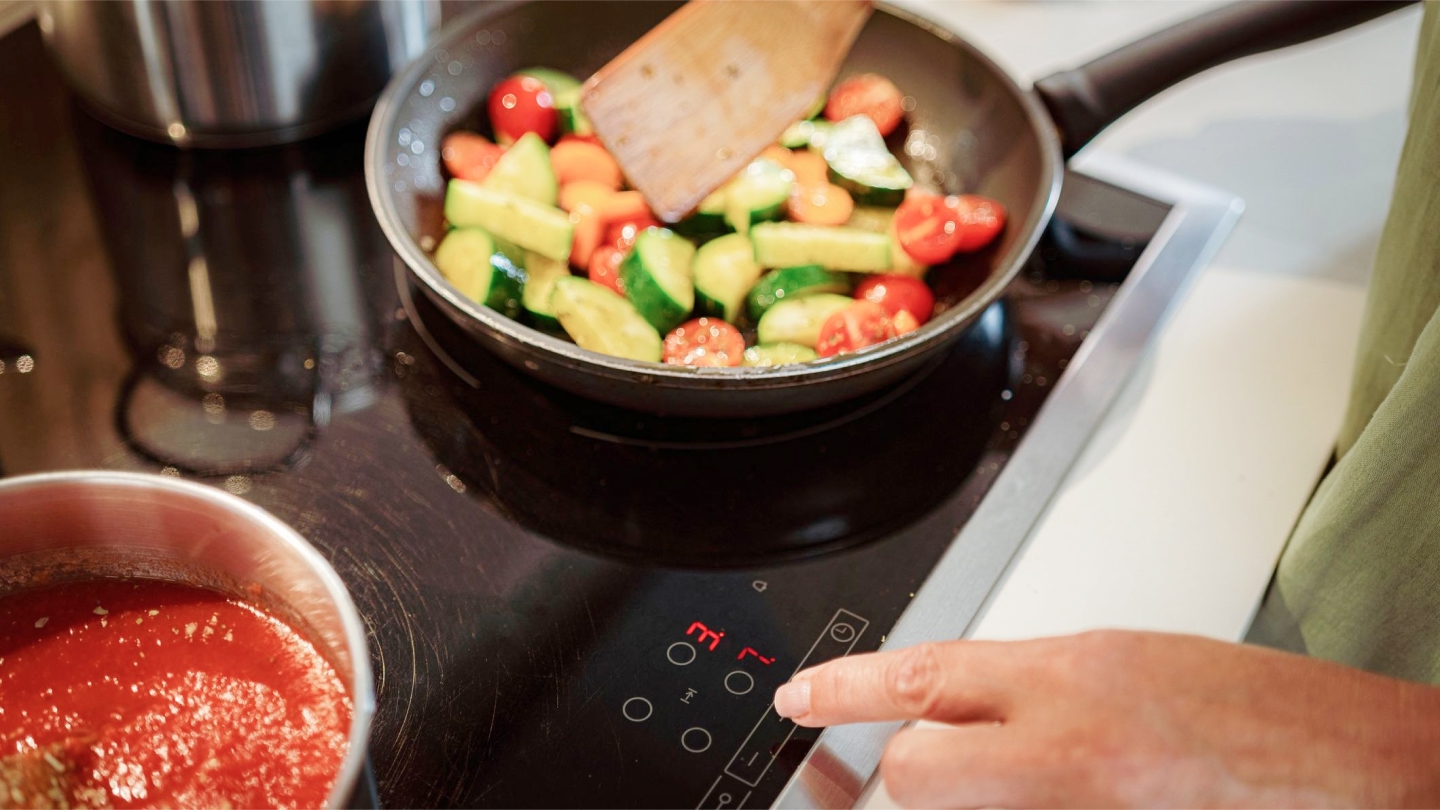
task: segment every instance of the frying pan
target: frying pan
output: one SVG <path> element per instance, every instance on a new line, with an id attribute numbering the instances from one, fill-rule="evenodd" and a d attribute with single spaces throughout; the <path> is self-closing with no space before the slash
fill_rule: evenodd
<path id="1" fill-rule="evenodd" d="M 874 72 L 888 77 L 915 101 L 907 125 L 892 144 L 920 186 L 947 193 L 977 193 L 996 199 L 1009 211 L 1009 225 L 991 247 L 931 270 L 929 281 L 940 290 L 935 317 L 917 331 L 857 352 L 807 364 L 762 368 L 694 368 L 637 362 L 601 355 L 536 330 L 467 299 L 444 279 L 425 252 L 443 235 L 443 178 L 437 148 L 444 135 L 457 128 L 490 131 L 483 111 L 490 86 L 515 70 L 544 65 L 587 77 L 679 6 L 670 2 L 556 2 L 486 6 L 448 28 L 436 45 L 393 80 L 378 103 L 368 131 L 365 161 L 369 195 L 382 229 L 424 293 L 470 335 L 513 366 L 560 387 L 593 399 L 658 414 L 752 418 L 834 404 L 894 383 L 922 367 L 959 338 L 1001 294 L 1034 248 L 1058 200 L 1064 161 L 1131 108 L 1175 83 L 1221 62 L 1313 39 L 1393 11 L 1406 2 L 1291 0 L 1226 6 L 1144 38 L 1073 70 L 1046 77 L 1027 92 L 979 50 L 960 37 L 902 10 L 880 5 L 859 36 L 839 75 Z"/>

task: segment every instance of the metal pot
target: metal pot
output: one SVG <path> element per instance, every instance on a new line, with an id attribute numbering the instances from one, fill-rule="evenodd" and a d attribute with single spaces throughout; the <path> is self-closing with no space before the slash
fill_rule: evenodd
<path id="1" fill-rule="evenodd" d="M 317 550 L 286 525 L 257 506 L 213 488 L 156 475 L 100 471 L 75 471 L 0 479 L 0 593 L 40 582 L 95 576 L 138 575 L 252 594 L 251 585 L 260 586 L 259 601 L 305 633 L 331 662 L 349 688 L 354 708 L 348 736 L 349 748 L 326 802 L 327 807 L 344 807 L 361 774 L 375 701 L 365 629 L 343 582 Z"/>
<path id="2" fill-rule="evenodd" d="M 147 138 L 181 146 L 224 147 L 264 145 L 295 140 L 365 114 L 394 72 L 425 49 L 428 36 L 440 19 L 438 0 L 328 1 L 273 0 L 198 2 L 165 0 L 43 0 L 38 9 L 39 25 L 52 54 L 70 83 L 97 114 L 116 127 Z"/>

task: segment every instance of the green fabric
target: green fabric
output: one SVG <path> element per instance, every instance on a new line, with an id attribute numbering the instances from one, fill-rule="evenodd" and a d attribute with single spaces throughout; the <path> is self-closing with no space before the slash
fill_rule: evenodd
<path id="1" fill-rule="evenodd" d="M 1398 677 L 1440 684 L 1440 313 L 1440 82 L 1440 7 L 1432 0 L 1425 7 L 1411 98 L 1410 125 L 1367 299 L 1349 405 L 1337 443 L 1337 459 L 1297 524 L 1247 640 L 1301 652 Z"/>

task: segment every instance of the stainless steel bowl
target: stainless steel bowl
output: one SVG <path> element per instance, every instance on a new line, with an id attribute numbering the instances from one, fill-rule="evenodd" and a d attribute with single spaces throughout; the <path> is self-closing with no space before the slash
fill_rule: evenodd
<path id="1" fill-rule="evenodd" d="M 0 479 L 0 594 L 35 584 L 91 576 L 146 576 L 241 593 L 287 619 L 310 638 L 337 669 L 350 691 L 354 708 L 348 739 L 349 748 L 325 805 L 343 807 L 359 779 L 374 709 L 374 694 L 364 626 L 342 581 L 318 551 L 288 526 L 258 506 L 210 487 L 157 475 L 101 471 L 74 471 Z"/>
<path id="2" fill-rule="evenodd" d="M 73 88 L 109 123 L 132 134 L 182 146 L 222 147 L 263 145 L 291 141 L 365 114 L 394 72 L 422 51 L 440 16 L 437 0 L 272 0 L 197 2 L 170 0 L 42 0 L 37 17 L 48 46 Z"/>

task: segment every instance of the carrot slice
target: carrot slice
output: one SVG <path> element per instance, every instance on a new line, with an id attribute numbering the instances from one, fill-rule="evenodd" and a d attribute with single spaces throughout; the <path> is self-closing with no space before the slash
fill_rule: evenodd
<path id="1" fill-rule="evenodd" d="M 789 160 L 792 154 L 790 150 L 777 144 L 775 144 L 765 148 L 760 157 L 770 160 L 782 166 L 787 166 Z"/>
<path id="2" fill-rule="evenodd" d="M 595 250 L 602 243 L 605 230 L 605 222 L 598 212 L 592 209 L 571 211 L 570 218 L 575 227 L 569 264 L 578 269 L 587 269 Z"/>
<path id="3" fill-rule="evenodd" d="M 561 187 L 558 197 L 559 206 L 566 211 L 575 212 L 582 210 L 591 211 L 598 210 L 604 202 L 616 193 L 612 188 L 592 180 L 578 180 Z"/>
<path id="4" fill-rule="evenodd" d="M 829 184 L 805 186 L 798 183 L 792 186 L 792 192 L 789 201 L 789 212 L 792 219 L 799 222 L 820 225 L 841 225 L 848 221 L 854 209 L 854 203 L 848 192 L 837 186 Z"/>
<path id="5" fill-rule="evenodd" d="M 806 186 L 811 186 L 828 184 L 828 165 L 822 156 L 816 152 L 805 149 L 792 152 L 785 166 L 795 174 L 797 183 Z"/>
<path id="6" fill-rule="evenodd" d="M 642 194 L 638 191 L 628 191 L 614 192 L 610 197 L 599 204 L 598 209 L 602 217 L 608 222 L 613 222 L 644 219 L 653 217 L 649 207 Z"/>
<path id="7" fill-rule="evenodd" d="M 446 136 L 442 142 L 442 159 L 446 169 L 452 177 L 477 182 L 482 181 L 505 151 L 503 147 L 498 146 L 482 136 L 473 132 L 457 131 Z"/>
<path id="8" fill-rule="evenodd" d="M 617 162 L 604 148 L 596 144 L 576 139 L 565 139 L 550 149 L 550 159 L 559 184 L 564 185 L 579 181 L 591 181 L 605 186 L 612 190 L 618 190 L 623 183 L 623 176 Z"/>

